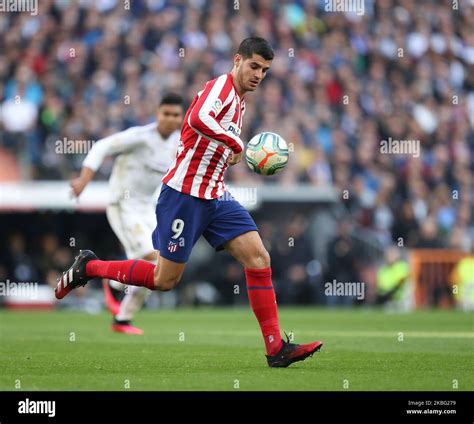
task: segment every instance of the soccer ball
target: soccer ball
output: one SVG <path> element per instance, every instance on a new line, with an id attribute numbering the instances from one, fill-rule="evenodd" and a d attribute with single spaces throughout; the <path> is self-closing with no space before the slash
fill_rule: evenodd
<path id="1" fill-rule="evenodd" d="M 248 143 L 245 154 L 247 164 L 252 171 L 262 175 L 273 175 L 281 171 L 287 164 L 289 157 L 288 146 L 285 140 L 277 134 L 270 132 L 264 132 L 254 136 Z"/>

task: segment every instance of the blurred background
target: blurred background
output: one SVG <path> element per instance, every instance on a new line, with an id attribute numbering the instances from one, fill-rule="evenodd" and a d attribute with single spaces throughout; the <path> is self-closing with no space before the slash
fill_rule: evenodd
<path id="1" fill-rule="evenodd" d="M 168 90 L 182 94 L 188 105 L 206 81 L 232 69 L 232 54 L 242 39 L 255 34 L 268 39 L 277 53 L 269 75 L 257 92 L 248 95 L 242 137 L 245 142 L 262 130 L 279 133 L 290 145 L 290 163 L 281 175 L 265 178 L 252 173 L 243 163 L 226 172 L 229 185 L 257 195 L 248 205 L 271 255 L 278 304 L 313 304 L 350 307 L 376 305 L 401 310 L 431 307 L 472 309 L 474 305 L 474 224 L 473 220 L 474 118 L 474 1 L 364 0 L 364 14 L 326 11 L 325 1 L 89 0 L 40 0 L 38 13 L 0 13 L 0 260 L 0 282 L 36 282 L 42 288 L 36 301 L 18 296 L 0 296 L 0 304 L 6 307 L 56 307 L 52 290 L 61 271 L 67 268 L 80 248 L 91 248 L 103 259 L 124 259 L 124 252 L 106 220 L 104 195 L 114 158 L 108 158 L 79 203 L 69 199 L 68 181 L 77 175 L 87 151 L 81 151 L 84 141 L 92 142 L 128 127 L 153 122 L 157 104 Z M 231 305 L 247 303 L 244 275 L 240 266 L 226 253 L 217 254 L 204 242 L 198 242 L 178 290 L 163 294 L 154 293 L 148 301 L 148 308 L 210 304 Z M 100 280 L 66 298 L 59 306 L 97 312 L 104 308 Z M 381 140 L 418 140 L 420 154 L 382 152 Z M 364 296 L 331 294 L 326 290 L 331 282 L 364 283 Z M 71 152 L 58 150 L 58 142 L 69 140 L 73 145 Z"/>

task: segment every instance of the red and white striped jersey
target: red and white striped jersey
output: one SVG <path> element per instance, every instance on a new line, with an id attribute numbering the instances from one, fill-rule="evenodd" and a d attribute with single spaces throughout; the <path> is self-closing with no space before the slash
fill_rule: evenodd
<path id="1" fill-rule="evenodd" d="M 243 151 L 244 145 L 239 136 L 241 131 L 242 119 L 245 109 L 245 101 L 238 96 L 230 72 L 206 83 L 205 87 L 196 95 L 185 116 L 181 132 L 181 137 L 175 161 L 171 166 L 163 179 L 164 183 L 176 190 L 186 194 L 205 199 L 214 199 L 224 194 L 225 188 L 223 179 L 224 173 L 228 166 L 227 160 L 231 152 L 239 153 Z"/>

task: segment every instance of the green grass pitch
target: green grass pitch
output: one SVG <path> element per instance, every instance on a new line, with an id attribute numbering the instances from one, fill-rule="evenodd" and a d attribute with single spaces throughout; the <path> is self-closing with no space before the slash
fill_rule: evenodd
<path id="1" fill-rule="evenodd" d="M 260 330 L 250 309 L 202 309 L 146 311 L 137 315 L 136 323 L 146 331 L 144 336 L 129 336 L 110 332 L 110 316 L 105 313 L 96 315 L 74 312 L 22 312 L 0 311 L 0 390 L 109 390 L 114 391 L 137 390 L 266 390 L 280 390 L 391 391 L 396 390 L 421 391 L 465 391 L 474 389 L 473 360 L 474 346 L 473 315 L 457 311 L 427 311 L 404 314 L 390 314 L 375 310 L 331 310 L 316 308 L 280 308 L 280 323 L 282 330 L 293 331 L 296 342 L 323 341 L 324 345 L 321 351 L 305 361 L 294 364 L 285 370 L 267 368 Z"/>

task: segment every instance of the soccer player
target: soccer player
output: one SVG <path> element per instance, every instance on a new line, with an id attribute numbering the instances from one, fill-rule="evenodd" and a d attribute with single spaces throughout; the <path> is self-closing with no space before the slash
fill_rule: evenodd
<path id="1" fill-rule="evenodd" d="M 56 297 L 60 299 L 75 288 L 86 284 L 90 278 L 98 277 L 115 279 L 125 284 L 144 286 L 152 290 L 169 291 L 179 283 L 193 246 L 201 235 L 217 250 L 225 249 L 244 266 L 250 304 L 259 323 L 266 347 L 267 359 L 269 367 L 286 367 L 294 362 L 303 360 L 320 349 L 322 345 L 320 341 L 299 345 L 281 339 L 275 294 L 273 288 L 269 254 L 265 249 L 254 222 L 247 210 L 225 191 L 224 174 L 228 166 L 236 165 L 242 158 L 244 145 L 239 136 L 245 107 L 245 94 L 256 90 L 268 71 L 274 57 L 274 53 L 267 41 L 259 37 L 251 37 L 242 41 L 234 58 L 232 71 L 206 83 L 203 89 L 196 95 L 186 113 L 181 130 L 180 143 L 175 161 L 164 177 L 156 209 L 157 226 L 152 235 L 154 247 L 160 252 L 156 267 L 142 260 L 112 261 L 101 261 L 91 250 L 82 250 L 71 267 L 63 274 L 56 289 Z"/>
<path id="2" fill-rule="evenodd" d="M 110 197 L 107 209 L 107 218 L 115 234 L 122 244 L 129 259 L 142 259 L 155 264 L 158 257 L 150 236 L 156 226 L 155 203 L 163 176 L 175 158 L 179 140 L 179 130 L 183 117 L 183 99 L 178 95 L 170 93 L 163 97 L 156 113 L 157 122 L 148 125 L 133 127 L 97 141 L 93 146 L 84 161 L 80 176 L 71 182 L 73 194 L 79 196 L 91 180 L 106 156 L 117 155 L 110 179 Z M 123 297 L 124 285 L 113 280 L 104 280 L 103 284 L 107 306 L 114 316 L 112 326 L 113 331 L 129 334 L 143 334 L 142 330 L 132 325 L 133 316 L 140 309 L 151 292 L 144 287 L 132 286 L 128 287 Z"/>

